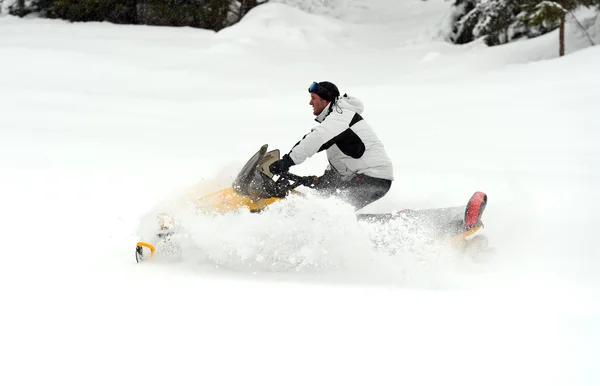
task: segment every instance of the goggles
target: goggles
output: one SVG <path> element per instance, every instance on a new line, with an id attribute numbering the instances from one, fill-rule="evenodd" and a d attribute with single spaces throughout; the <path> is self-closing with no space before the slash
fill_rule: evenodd
<path id="1" fill-rule="evenodd" d="M 308 91 L 311 93 L 318 93 L 320 89 L 321 89 L 319 84 L 316 82 L 314 82 L 309 86 Z"/>

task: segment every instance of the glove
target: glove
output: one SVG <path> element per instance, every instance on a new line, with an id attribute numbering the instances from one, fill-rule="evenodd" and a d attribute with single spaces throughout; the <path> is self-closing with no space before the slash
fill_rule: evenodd
<path id="1" fill-rule="evenodd" d="M 269 166 L 269 170 L 272 174 L 276 174 L 278 175 L 288 171 L 290 167 L 296 165 L 288 154 L 285 154 L 281 159 L 274 162 Z"/>

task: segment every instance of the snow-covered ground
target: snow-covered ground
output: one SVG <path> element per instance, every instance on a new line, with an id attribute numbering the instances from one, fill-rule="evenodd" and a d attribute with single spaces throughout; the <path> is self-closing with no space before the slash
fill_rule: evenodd
<path id="1" fill-rule="evenodd" d="M 600 47 L 587 48 L 587 39 L 571 23 L 567 30 L 567 56 L 559 59 L 556 33 L 491 49 L 477 43 L 454 47 L 439 36 L 450 3 L 439 0 L 417 1 L 352 0 L 340 8 L 318 8 L 314 14 L 276 2 L 256 8 L 239 24 L 218 33 L 187 28 L 162 28 L 0 17 L 0 199 L 2 203 L 0 286 L 0 383 L 10 385 L 56 382 L 63 384 L 343 384 L 594 385 L 599 383 L 600 263 L 598 259 L 596 219 L 600 213 L 600 75 Z M 366 103 L 364 116 L 377 131 L 394 161 L 396 179 L 388 195 L 364 210 L 369 212 L 462 205 L 476 189 L 489 195 L 484 232 L 497 249 L 486 262 L 474 262 L 446 250 L 398 251 L 392 254 L 374 250 L 368 239 L 377 231 L 354 222 L 352 212 L 344 203 L 313 198 L 293 200 L 278 209 L 295 216 L 241 214 L 213 219 L 193 216 L 184 197 L 227 186 L 245 161 L 264 143 L 285 152 L 314 125 L 306 89 L 313 80 L 329 80 Z M 166 208 L 177 214 L 189 230 L 190 251 L 179 260 L 135 264 L 133 247 L 156 210 Z M 323 153 L 292 169 L 297 174 L 321 174 L 326 160 Z M 275 259 L 301 259 L 301 270 L 281 271 L 269 264 Z M 600 21 L 591 19 L 589 31 L 597 39 Z"/>

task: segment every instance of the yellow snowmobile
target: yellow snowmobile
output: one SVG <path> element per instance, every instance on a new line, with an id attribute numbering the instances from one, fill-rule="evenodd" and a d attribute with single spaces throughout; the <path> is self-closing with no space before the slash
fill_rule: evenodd
<path id="1" fill-rule="evenodd" d="M 222 214 L 235 211 L 245 207 L 250 211 L 258 213 L 264 210 L 271 204 L 292 194 L 303 194 L 294 189 L 300 186 L 310 186 L 314 181 L 313 177 L 303 177 L 288 173 L 281 174 L 276 181 L 268 166 L 281 157 L 279 149 L 267 151 L 269 145 L 265 144 L 246 163 L 230 186 L 197 199 L 195 205 L 198 213 Z M 487 248 L 487 238 L 482 235 L 470 237 L 484 227 L 481 218 L 487 203 L 487 195 L 482 192 L 474 192 L 466 206 L 417 210 L 407 209 L 388 214 L 357 214 L 358 221 L 380 222 L 395 219 L 402 219 L 417 225 L 422 235 L 432 240 L 446 240 L 452 244 L 465 249 L 480 250 Z M 156 233 L 158 240 L 169 239 L 175 231 L 175 218 L 167 213 L 160 213 L 157 217 L 159 228 Z M 138 263 L 154 255 L 156 248 L 151 242 L 139 241 L 136 245 L 135 255 Z"/>

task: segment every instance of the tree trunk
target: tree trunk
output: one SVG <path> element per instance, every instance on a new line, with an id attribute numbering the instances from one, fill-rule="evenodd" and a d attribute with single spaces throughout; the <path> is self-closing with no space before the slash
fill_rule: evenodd
<path id="1" fill-rule="evenodd" d="M 139 20 L 138 13 L 138 0 L 132 0 L 130 6 L 129 13 L 130 11 L 130 16 L 129 16 L 131 25 L 132 24 L 138 24 Z"/>
<path id="2" fill-rule="evenodd" d="M 560 57 L 564 56 L 565 50 L 564 34 L 565 30 L 565 13 L 563 13 L 563 14 L 560 21 L 559 34 L 559 55 Z M 562 0 L 561 3 L 562 6 L 565 7 L 565 0 Z"/>

